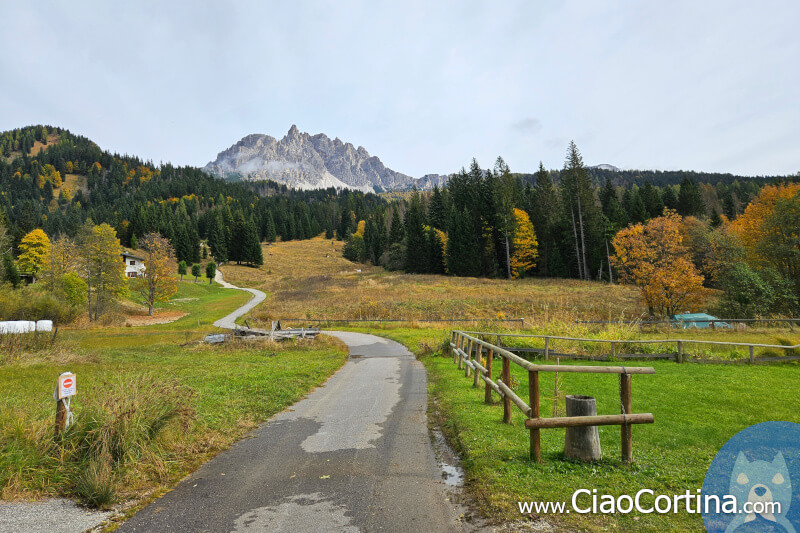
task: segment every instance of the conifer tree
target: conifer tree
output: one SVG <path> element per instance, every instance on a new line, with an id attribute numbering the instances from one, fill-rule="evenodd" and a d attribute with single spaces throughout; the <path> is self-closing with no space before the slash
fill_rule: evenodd
<path id="1" fill-rule="evenodd" d="M 428 225 L 437 229 L 444 230 L 446 221 L 445 208 L 443 196 L 441 191 L 437 185 L 434 186 L 433 190 L 428 208 Z"/>
<path id="2" fill-rule="evenodd" d="M 397 205 L 392 207 L 392 214 L 389 237 L 390 244 L 399 243 L 404 239 L 405 233 L 402 221 L 401 221 Z"/>
<path id="3" fill-rule="evenodd" d="M 425 217 L 421 200 L 419 193 L 415 190 L 413 194 L 407 211 L 405 216 L 406 250 L 406 260 L 405 271 L 413 273 L 424 273 L 427 269 L 427 264 L 425 250 L 425 238 L 424 221 Z"/>

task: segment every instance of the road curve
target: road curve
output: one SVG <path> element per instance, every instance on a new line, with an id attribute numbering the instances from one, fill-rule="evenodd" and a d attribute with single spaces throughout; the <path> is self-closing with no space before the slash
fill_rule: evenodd
<path id="1" fill-rule="evenodd" d="M 242 288 L 229 283 L 224 280 L 221 272 L 218 268 L 215 273 L 215 281 L 223 287 L 245 291 L 250 293 L 254 296 L 248 303 L 237 309 L 228 315 L 214 322 L 213 326 L 226 329 L 238 329 L 235 320 L 246 314 L 266 299 L 266 294 L 260 290 L 249 288 Z"/>
<path id="2" fill-rule="evenodd" d="M 302 533 L 341 532 L 440 532 L 463 531 L 466 526 L 458 520 L 463 510 L 448 500 L 452 497 L 442 480 L 427 428 L 427 382 L 425 368 L 400 343 L 361 333 L 329 332 L 349 345 L 351 357 L 343 367 L 323 386 L 285 412 L 278 414 L 249 436 L 198 469 L 169 492 L 122 524 L 121 532 L 167 531 L 172 532 L 238 532 L 261 531 Z"/>

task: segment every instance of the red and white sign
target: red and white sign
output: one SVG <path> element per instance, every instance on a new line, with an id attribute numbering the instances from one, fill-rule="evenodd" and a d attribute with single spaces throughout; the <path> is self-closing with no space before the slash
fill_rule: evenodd
<path id="1" fill-rule="evenodd" d="M 76 394 L 76 378 L 74 374 L 67 372 L 61 374 L 58 379 L 58 398 L 59 400 Z"/>

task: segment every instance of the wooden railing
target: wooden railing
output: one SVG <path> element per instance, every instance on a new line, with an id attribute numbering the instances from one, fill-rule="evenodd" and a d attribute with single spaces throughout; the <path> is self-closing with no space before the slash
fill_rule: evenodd
<path id="1" fill-rule="evenodd" d="M 546 360 L 552 357 L 598 360 L 629 359 L 671 359 L 679 363 L 683 362 L 688 358 L 684 347 L 688 344 L 745 348 L 748 352 L 748 363 L 753 364 L 760 362 L 787 362 L 800 360 L 800 355 L 788 355 L 780 356 L 756 357 L 756 349 L 766 349 L 791 351 L 800 349 L 800 344 L 790 345 L 781 345 L 689 339 L 649 339 L 637 340 L 615 339 L 597 339 L 547 335 L 485 332 L 465 331 L 461 333 L 479 337 L 495 339 L 497 346 L 512 352 L 528 352 L 540 354 Z M 604 344 L 609 346 L 609 353 L 599 356 L 591 356 L 571 353 L 555 352 L 553 345 L 554 341 L 559 341 Z M 618 349 L 619 345 L 655 345 L 664 345 L 675 344 L 675 352 L 628 354 L 620 353 Z M 503 338 L 526 338 L 543 340 L 543 348 L 527 347 L 501 346 Z M 702 360 L 706 362 L 732 362 L 728 360 Z"/>
<path id="2" fill-rule="evenodd" d="M 645 367 L 553 365 L 535 364 L 509 351 L 463 331 L 456 330 L 452 333 L 450 345 L 454 359 L 460 369 L 464 368 L 466 378 L 473 374 L 473 386 L 477 388 L 480 379 L 486 383 L 484 403 L 491 404 L 493 391 L 503 399 L 503 421 L 511 424 L 512 402 L 526 417 L 525 426 L 530 432 L 530 458 L 536 461 L 541 461 L 540 429 L 549 428 L 584 426 L 621 425 L 622 461 L 631 462 L 633 457 L 632 424 L 654 423 L 653 415 L 649 413 L 636 414 L 632 412 L 631 374 L 655 374 L 654 368 Z M 621 415 L 613 415 L 540 418 L 540 405 L 539 372 L 558 372 L 612 374 L 619 374 Z M 515 364 L 528 372 L 528 404 L 511 389 L 511 364 Z M 500 358 L 502 365 L 501 376 L 495 380 L 493 373 L 494 358 Z"/>

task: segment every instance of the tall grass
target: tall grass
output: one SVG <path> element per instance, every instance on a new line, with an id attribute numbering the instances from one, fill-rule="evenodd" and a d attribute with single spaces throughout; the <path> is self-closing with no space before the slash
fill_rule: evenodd
<path id="1" fill-rule="evenodd" d="M 14 487 L 30 487 L 76 497 L 89 506 L 105 507 L 117 500 L 126 487 L 135 486 L 137 477 L 165 471 L 179 443 L 180 434 L 187 431 L 195 415 L 191 405 L 193 392 L 175 380 L 158 379 L 146 373 L 133 378 L 110 380 L 97 389 L 103 392 L 86 398 L 76 411 L 74 422 L 67 430 L 55 437 L 51 420 L 24 421 L 20 416 L 4 416 L 1 421 L 0 446 L 2 472 L 0 485 L 5 485 L 7 492 L 14 492 Z"/>

